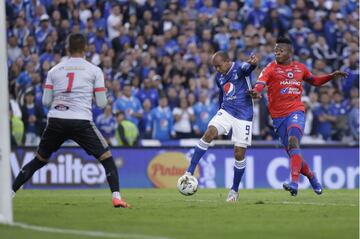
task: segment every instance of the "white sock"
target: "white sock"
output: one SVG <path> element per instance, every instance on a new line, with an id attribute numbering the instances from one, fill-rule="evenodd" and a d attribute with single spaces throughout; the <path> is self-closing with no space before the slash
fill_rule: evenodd
<path id="1" fill-rule="evenodd" d="M 121 197 L 120 192 L 113 192 L 112 194 L 112 198 L 116 198 L 121 199 Z"/>
<path id="2" fill-rule="evenodd" d="M 11 196 L 12 194 L 12 198 L 14 198 L 16 194 L 12 189 Z"/>

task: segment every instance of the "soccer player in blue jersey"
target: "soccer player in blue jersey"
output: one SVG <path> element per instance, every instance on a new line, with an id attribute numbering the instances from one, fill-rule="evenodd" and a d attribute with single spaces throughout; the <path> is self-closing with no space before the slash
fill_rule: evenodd
<path id="1" fill-rule="evenodd" d="M 245 153 L 247 146 L 251 145 L 252 134 L 253 102 L 251 97 L 247 92 L 251 89 L 250 76 L 251 72 L 256 68 L 259 58 L 253 54 L 247 62 L 240 63 L 231 61 L 227 53 L 223 51 L 218 51 L 211 57 L 211 62 L 217 72 L 215 80 L 220 90 L 220 108 L 215 116 L 211 120 L 206 131 L 195 148 L 194 153 L 187 171 L 184 175 L 193 175 L 196 167 L 199 161 L 207 150 L 211 141 L 219 135 L 227 135 L 232 128 L 232 141 L 234 144 L 234 155 L 235 155 L 233 184 L 226 200 L 228 202 L 234 202 L 238 200 L 239 195 L 238 190 L 241 179 L 244 173 L 246 164 L 245 159 Z"/>

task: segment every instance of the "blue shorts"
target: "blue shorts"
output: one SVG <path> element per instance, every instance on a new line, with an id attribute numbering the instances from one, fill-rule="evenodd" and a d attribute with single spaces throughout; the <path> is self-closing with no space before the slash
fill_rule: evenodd
<path id="1" fill-rule="evenodd" d="M 274 118 L 273 121 L 273 125 L 276 133 L 278 134 L 282 144 L 286 147 L 287 150 L 288 146 L 288 136 L 289 138 L 288 132 L 290 128 L 294 127 L 298 128 L 301 132 L 302 135 L 304 129 L 305 123 L 305 116 L 303 111 L 296 111 L 285 117 Z"/>

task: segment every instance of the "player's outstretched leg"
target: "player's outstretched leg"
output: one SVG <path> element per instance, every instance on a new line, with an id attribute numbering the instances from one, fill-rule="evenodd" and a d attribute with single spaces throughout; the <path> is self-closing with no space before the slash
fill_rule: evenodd
<path id="1" fill-rule="evenodd" d="M 201 138 L 198 143 L 195 147 L 193 155 L 188 168 L 186 174 L 191 175 L 193 175 L 197 165 L 202 157 L 206 152 L 209 146 L 209 143 L 205 142 L 203 138 Z"/>
<path id="2" fill-rule="evenodd" d="M 102 157 L 100 157 L 99 161 L 103 166 L 105 170 L 107 179 L 110 189 L 112 193 L 112 202 L 114 207 L 118 207 L 127 208 L 131 206 L 128 204 L 123 200 L 121 198 L 119 187 L 119 178 L 117 169 L 111 153 L 109 151 L 105 153 L 104 153 Z M 101 159 L 105 157 L 107 158 L 103 159 Z M 110 156 L 111 157 L 106 157 L 106 156 Z"/>
<path id="3" fill-rule="evenodd" d="M 235 157 L 234 168 L 233 166 L 234 171 L 233 184 L 229 193 L 228 194 L 226 201 L 229 202 L 235 202 L 238 200 L 239 196 L 238 188 L 245 170 L 246 164 L 245 158 L 244 157 L 246 148 L 239 147 L 235 147 Z"/>
<path id="4" fill-rule="evenodd" d="M 41 168 L 47 164 L 47 161 L 41 158 L 39 155 L 36 155 L 34 159 L 32 160 L 22 168 L 14 181 L 12 187 L 13 192 L 12 194 L 13 198 L 18 189 L 30 179 L 35 172 L 36 171 Z"/>
<path id="5" fill-rule="evenodd" d="M 190 164 L 185 174 L 189 175 L 193 175 L 198 164 L 203 155 L 205 154 L 208 148 L 211 141 L 217 136 L 218 132 L 215 126 L 209 126 L 204 135 L 199 141 L 197 145 L 195 146 L 194 153 L 190 162 Z"/>

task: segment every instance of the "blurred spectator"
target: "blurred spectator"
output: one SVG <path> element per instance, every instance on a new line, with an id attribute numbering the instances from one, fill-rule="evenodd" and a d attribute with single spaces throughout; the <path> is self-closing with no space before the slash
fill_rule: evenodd
<path id="1" fill-rule="evenodd" d="M 304 21 L 301 19 L 296 19 L 294 20 L 293 29 L 292 27 L 289 31 L 289 35 L 292 41 L 295 49 L 295 53 L 299 53 L 298 52 L 301 47 L 306 47 L 307 42 L 307 38 L 308 34 L 312 31 L 310 29 L 304 26 Z"/>
<path id="2" fill-rule="evenodd" d="M 336 90 L 333 94 L 333 103 L 332 107 L 334 108 L 334 115 L 336 119 L 334 126 L 333 140 L 336 140 L 341 141 L 348 131 L 348 114 L 350 106 L 348 102 L 343 100 L 343 96 L 341 92 Z"/>
<path id="3" fill-rule="evenodd" d="M 147 127 L 147 132 L 151 133 L 152 131 L 152 139 L 156 139 L 161 141 L 166 140 L 168 140 L 175 137 L 176 136 L 175 132 L 173 128 L 173 118 L 171 109 L 168 106 L 168 101 L 166 96 L 165 95 L 161 95 L 159 99 L 159 105 L 151 111 L 149 123 Z"/>
<path id="4" fill-rule="evenodd" d="M 107 19 L 107 28 L 109 39 L 110 41 L 119 36 L 119 29 L 122 24 L 123 16 L 122 17 L 120 6 L 116 4 L 114 4 L 111 9 L 111 13 Z"/>
<path id="5" fill-rule="evenodd" d="M 110 104 L 109 104 L 104 108 L 104 112 L 98 116 L 96 118 L 95 122 L 97 127 L 100 131 L 106 140 L 109 144 L 110 145 L 116 145 L 115 135 L 116 125 L 116 120 L 112 113 L 112 108 Z"/>
<path id="6" fill-rule="evenodd" d="M 357 52 L 358 53 L 351 54 L 347 60 L 346 60 L 344 65 L 340 69 L 349 73 L 348 77 L 340 81 L 340 86 L 345 96 L 348 97 L 350 96 L 350 90 L 355 87 L 359 89 L 359 53 Z"/>
<path id="7" fill-rule="evenodd" d="M 33 63 L 32 62 L 28 62 L 26 66 L 26 71 L 22 72 L 16 79 L 16 86 L 15 91 L 18 97 L 19 90 L 20 91 L 25 91 L 25 89 L 31 86 L 32 80 L 32 76 L 35 70 L 35 67 Z"/>
<path id="8" fill-rule="evenodd" d="M 214 7 L 213 6 L 213 1 L 211 0 L 204 0 L 203 3 L 204 5 L 200 8 L 198 12 L 201 14 L 205 14 L 206 16 L 210 18 L 214 16 L 216 12 L 216 8 Z"/>
<path id="9" fill-rule="evenodd" d="M 174 108 L 173 111 L 173 115 L 175 120 L 174 127 L 174 128 L 177 138 L 190 138 L 192 134 L 192 124 L 195 120 L 194 113 L 193 109 L 188 104 L 187 98 L 182 98 L 181 97 L 179 106 Z"/>
<path id="10" fill-rule="evenodd" d="M 314 113 L 316 117 L 316 132 L 320 135 L 321 135 L 324 140 L 331 140 L 331 136 L 333 128 L 332 126 L 336 121 L 335 110 L 330 104 L 330 96 L 326 93 L 322 93 L 320 96 L 320 101 L 321 105 L 317 108 L 315 109 Z"/>
<path id="11" fill-rule="evenodd" d="M 17 39 L 15 35 L 11 35 L 8 39 L 7 54 L 9 59 L 13 62 L 19 57 L 22 55 L 22 50 L 18 46 Z"/>
<path id="12" fill-rule="evenodd" d="M 36 30 L 35 35 L 38 48 L 41 49 L 43 48 L 43 45 L 46 39 L 51 33 L 54 30 L 49 22 L 49 17 L 45 12 L 40 18 L 40 25 Z"/>
<path id="13" fill-rule="evenodd" d="M 264 25 L 267 15 L 263 8 L 261 8 L 261 0 L 255 0 L 254 3 L 253 8 L 249 13 L 247 20 L 248 23 L 251 24 L 257 28 L 258 28 Z"/>
<path id="14" fill-rule="evenodd" d="M 141 120 L 140 118 L 139 126 L 140 138 L 146 139 L 150 139 L 151 137 L 151 133 L 147 132 L 147 126 L 150 124 L 151 116 L 152 105 L 150 99 L 146 98 L 142 103 L 143 110 L 143 114 Z"/>
<path id="15" fill-rule="evenodd" d="M 151 106 L 156 107 L 158 104 L 158 91 L 153 87 L 153 83 L 151 79 L 149 78 L 145 78 L 143 81 L 143 85 L 141 89 L 139 90 L 137 94 L 137 98 L 142 102 L 143 102 L 147 99 L 150 100 L 151 104 Z"/>
<path id="16" fill-rule="evenodd" d="M 123 88 L 123 96 L 122 96 L 115 101 L 113 105 L 113 112 L 116 113 L 119 111 L 123 111 L 125 113 L 125 117 L 126 119 L 131 121 L 136 125 L 138 125 L 139 121 L 139 119 L 141 119 L 143 111 L 142 108 L 140 101 L 136 97 L 132 96 L 132 89 L 130 85 L 125 85 Z"/>
<path id="17" fill-rule="evenodd" d="M 123 111 L 120 111 L 116 113 L 116 117 L 117 125 L 115 136 L 116 136 L 117 144 L 114 145 L 121 146 L 134 146 L 137 144 L 139 133 L 137 126 L 132 122 L 128 120 L 125 119 L 125 115 Z"/>
<path id="18" fill-rule="evenodd" d="M 208 96 L 208 92 L 204 91 L 200 93 L 199 102 L 196 103 L 193 107 L 194 115 L 195 120 L 193 128 L 194 130 L 195 136 L 198 137 L 204 134 L 208 126 L 209 122 L 216 113 L 217 111 L 217 107 L 209 101 Z"/>
<path id="19" fill-rule="evenodd" d="M 325 60 L 330 66 L 337 57 L 337 55 L 335 51 L 328 46 L 326 42 L 324 37 L 320 36 L 319 35 L 318 40 L 315 44 L 311 46 L 312 50 L 313 53 L 316 59 L 318 59 Z"/>
<path id="20" fill-rule="evenodd" d="M 349 125 L 352 137 L 354 138 L 355 142 L 358 142 L 359 140 L 359 98 L 353 98 L 352 101 L 352 108 L 349 114 Z"/>
<path id="21" fill-rule="evenodd" d="M 42 111 L 42 108 L 36 107 L 35 108 L 35 104 L 34 99 L 35 99 L 33 91 L 29 91 L 25 93 L 25 101 L 23 106 L 22 107 L 22 121 L 24 122 L 25 130 L 25 146 L 34 146 L 38 144 L 40 140 L 40 136 L 44 128 L 43 121 L 44 115 Z"/>
<path id="22" fill-rule="evenodd" d="M 20 117 L 14 115 L 11 107 L 9 107 L 10 126 L 11 136 L 11 145 L 14 146 L 21 146 L 23 141 L 24 131 L 24 124 Z"/>

